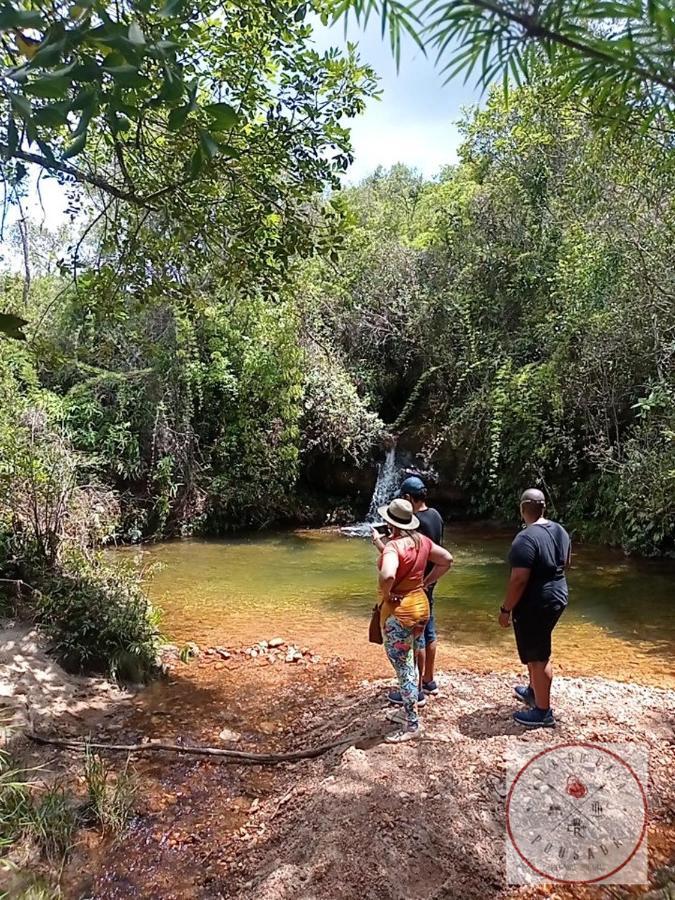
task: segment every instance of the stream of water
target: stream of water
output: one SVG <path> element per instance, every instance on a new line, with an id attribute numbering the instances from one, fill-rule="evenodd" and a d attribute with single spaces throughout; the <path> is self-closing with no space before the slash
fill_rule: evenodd
<path id="1" fill-rule="evenodd" d="M 162 564 L 149 583 L 150 596 L 163 608 L 166 637 L 177 642 L 193 640 L 201 644 L 236 646 L 279 635 L 325 654 L 350 658 L 364 675 L 389 673 L 380 647 L 367 644 L 367 624 L 375 594 L 375 552 L 370 543 L 332 530 L 272 533 L 221 540 L 188 540 L 120 551 L 135 556 L 140 564 Z M 570 605 L 557 630 L 554 643 L 556 663 L 563 671 L 640 680 L 655 684 L 675 683 L 675 566 L 671 563 L 657 563 L 626 559 L 620 554 L 589 546 L 576 547 L 570 582 Z M 436 614 L 441 644 L 439 664 L 444 667 L 517 668 L 512 634 L 497 627 L 496 616 L 509 570 L 505 562 L 510 536 L 477 526 L 450 526 L 445 540 L 455 557 L 455 567 L 437 589 Z"/>

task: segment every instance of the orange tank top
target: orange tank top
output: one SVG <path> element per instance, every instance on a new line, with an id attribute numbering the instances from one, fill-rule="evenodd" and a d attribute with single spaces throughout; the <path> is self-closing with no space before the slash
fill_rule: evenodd
<path id="1" fill-rule="evenodd" d="M 384 553 L 395 553 L 398 558 L 397 572 L 391 592 L 392 596 L 400 598 L 400 602 L 396 603 L 386 600 L 381 604 L 380 621 L 382 626 L 390 614 L 395 615 L 406 627 L 413 627 L 427 620 L 429 615 L 429 607 L 427 597 L 423 590 L 423 585 L 426 569 L 433 544 L 428 537 L 421 534 L 419 547 L 406 545 L 401 547 L 398 541 L 392 542 L 386 546 L 378 564 L 380 569 Z"/>

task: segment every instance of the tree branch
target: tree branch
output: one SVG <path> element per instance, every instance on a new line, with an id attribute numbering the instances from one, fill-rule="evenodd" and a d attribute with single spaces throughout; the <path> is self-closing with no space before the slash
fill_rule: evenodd
<path id="1" fill-rule="evenodd" d="M 285 753 L 275 753 L 263 754 L 210 747 L 173 744 L 158 741 L 134 744 L 106 744 L 75 740 L 52 738 L 27 731 L 26 736 L 34 742 L 68 749 L 83 751 L 88 748 L 127 753 L 167 752 L 214 757 L 218 757 L 225 762 L 247 765 L 264 765 L 294 762 L 306 759 L 312 759 L 336 749 L 345 750 L 354 743 L 355 738 L 346 738 L 312 748 Z M 364 736 L 358 736 L 355 740 L 364 741 Z"/>
<path id="2" fill-rule="evenodd" d="M 529 37 L 533 39 L 549 41 L 566 47 L 606 65 L 614 65 L 640 76 L 647 81 L 657 84 L 675 93 L 675 80 L 671 80 L 599 49 L 588 45 L 542 25 L 535 17 L 514 12 L 488 0 L 468 0 L 472 5 L 506 19 L 521 26 Z"/>
<path id="3" fill-rule="evenodd" d="M 21 150 L 16 150 L 11 154 L 8 146 L 0 143 L 0 153 L 7 158 L 14 158 L 37 165 L 48 170 L 59 172 L 71 177 L 79 183 L 91 185 L 112 196 L 138 206 L 145 207 L 149 206 L 148 199 L 137 195 L 133 190 L 126 191 L 96 175 L 90 174 L 76 167 L 56 160 L 52 161 L 43 156 Z"/>

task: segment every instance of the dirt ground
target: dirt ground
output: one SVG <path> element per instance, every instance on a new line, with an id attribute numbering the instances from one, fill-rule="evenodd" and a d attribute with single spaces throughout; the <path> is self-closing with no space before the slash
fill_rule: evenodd
<path id="1" fill-rule="evenodd" d="M 350 748 L 300 763 L 251 767 L 191 757 L 148 754 L 133 761 L 139 784 L 137 814 L 126 834 L 115 840 L 82 830 L 62 883 L 65 897 L 80 900 L 230 898 L 234 900 L 438 900 L 442 898 L 619 897 L 639 895 L 663 898 L 675 896 L 675 691 L 592 678 L 558 678 L 554 687 L 558 728 L 524 733 L 512 722 L 514 673 L 448 672 L 440 676 L 441 696 L 430 699 L 423 713 L 426 731 L 423 740 L 402 745 L 387 745 L 381 738 L 393 727 L 385 718 L 387 681 L 356 680 L 348 660 L 332 659 L 273 664 L 235 652 L 229 659 L 203 652 L 191 664 L 172 659 L 169 680 L 137 693 L 125 693 L 82 678 L 73 681 L 56 667 L 44 677 L 26 673 L 28 650 L 36 638 L 23 636 L 0 662 L 0 687 L 4 704 L 37 709 L 39 730 L 82 736 L 89 732 L 104 741 L 158 738 L 259 752 L 310 748 L 348 736 Z M 646 747 L 650 761 L 649 888 L 508 887 L 505 875 L 505 754 L 512 745 L 556 745 L 571 741 L 620 742 Z M 29 752 L 71 773 L 77 770 L 79 754 L 33 748 Z"/>

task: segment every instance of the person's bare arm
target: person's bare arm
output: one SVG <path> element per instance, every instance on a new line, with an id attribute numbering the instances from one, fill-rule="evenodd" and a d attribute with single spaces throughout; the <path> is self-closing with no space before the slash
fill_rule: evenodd
<path id="1" fill-rule="evenodd" d="M 432 543 L 432 547 L 429 554 L 429 559 L 433 564 L 433 568 L 424 580 L 424 587 L 435 583 L 448 572 L 453 563 L 453 558 L 449 551 L 439 545 Z"/>
<path id="2" fill-rule="evenodd" d="M 372 537 L 372 543 L 378 550 L 381 554 L 384 551 L 387 541 L 385 536 L 380 534 L 374 527 L 371 527 Z"/>
<path id="3" fill-rule="evenodd" d="M 380 593 L 384 600 L 390 599 L 391 588 L 393 587 L 398 567 L 398 556 L 395 550 L 392 549 L 387 552 L 383 552 L 381 565 L 379 571 L 378 578 Z"/>
<path id="4" fill-rule="evenodd" d="M 531 571 L 529 568 L 512 568 L 510 577 L 507 589 L 506 598 L 502 607 L 505 612 L 500 610 L 499 619 L 499 624 L 503 627 L 508 627 L 512 610 L 516 607 L 522 596 L 530 577 Z"/>

